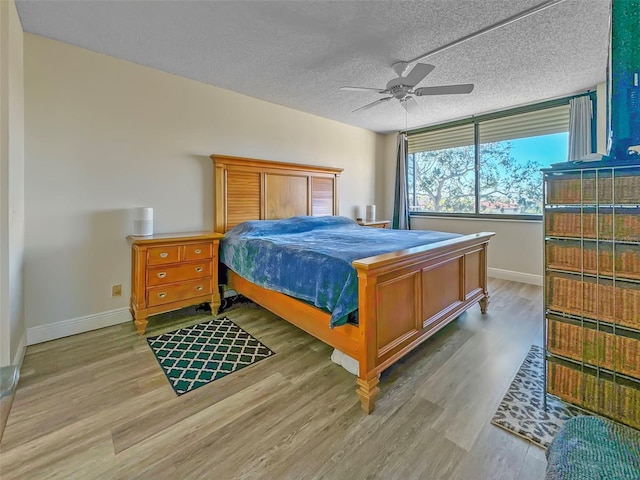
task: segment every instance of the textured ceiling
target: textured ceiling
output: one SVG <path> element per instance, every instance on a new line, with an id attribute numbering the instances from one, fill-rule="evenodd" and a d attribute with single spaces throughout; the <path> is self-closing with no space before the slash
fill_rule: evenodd
<path id="1" fill-rule="evenodd" d="M 422 60 L 437 66 L 418 87 L 460 83 L 475 83 L 475 90 L 469 95 L 420 97 L 421 113 L 405 116 L 405 111 L 395 99 L 365 111 L 351 113 L 355 109 L 381 97 L 377 92 L 339 92 L 340 85 L 383 87 L 396 76 L 390 67 L 394 62 L 411 59 L 542 3 L 538 0 L 319 1 L 114 1 L 20 0 L 17 4 L 24 30 L 30 32 L 299 110 L 378 132 L 385 132 L 427 125 L 584 91 L 605 80 L 610 0 L 569 0 Z"/>

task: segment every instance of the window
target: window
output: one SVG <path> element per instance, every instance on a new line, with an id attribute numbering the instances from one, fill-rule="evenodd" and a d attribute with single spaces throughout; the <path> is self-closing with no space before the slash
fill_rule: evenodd
<path id="1" fill-rule="evenodd" d="M 535 218 L 542 214 L 542 176 L 540 170 L 556 163 L 567 161 L 568 145 L 569 107 L 568 98 L 522 109 L 478 117 L 448 125 L 408 132 L 408 176 L 410 209 L 412 213 L 424 213 L 440 215 L 485 216 Z"/>
<path id="2" fill-rule="evenodd" d="M 469 124 L 435 131 L 418 137 L 409 136 L 408 163 L 410 210 L 416 212 L 475 213 L 475 157 L 474 126 Z"/>

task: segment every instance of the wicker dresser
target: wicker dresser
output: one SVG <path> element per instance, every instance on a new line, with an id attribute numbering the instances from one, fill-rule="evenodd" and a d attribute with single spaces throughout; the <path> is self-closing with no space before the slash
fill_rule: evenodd
<path id="1" fill-rule="evenodd" d="M 640 166 L 599 162 L 544 171 L 545 198 L 544 223 L 545 259 L 545 340 L 546 391 L 564 400 L 640 429 Z"/>

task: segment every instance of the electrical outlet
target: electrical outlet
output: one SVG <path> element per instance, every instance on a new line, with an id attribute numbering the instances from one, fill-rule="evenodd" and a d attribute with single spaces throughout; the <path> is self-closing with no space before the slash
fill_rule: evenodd
<path id="1" fill-rule="evenodd" d="M 122 285 L 120 284 L 115 284 L 117 285 L 112 285 L 111 296 L 113 297 L 117 297 L 122 295 Z"/>

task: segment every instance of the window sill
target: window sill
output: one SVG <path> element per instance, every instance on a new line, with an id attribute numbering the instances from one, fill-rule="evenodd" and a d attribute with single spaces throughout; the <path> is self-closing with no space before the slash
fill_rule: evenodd
<path id="1" fill-rule="evenodd" d="M 455 213 L 411 212 L 409 217 L 412 219 L 441 219 L 458 220 L 487 221 L 510 222 L 535 223 L 542 223 L 543 219 L 542 215 L 501 215 L 481 214 L 483 215 Z"/>

